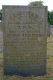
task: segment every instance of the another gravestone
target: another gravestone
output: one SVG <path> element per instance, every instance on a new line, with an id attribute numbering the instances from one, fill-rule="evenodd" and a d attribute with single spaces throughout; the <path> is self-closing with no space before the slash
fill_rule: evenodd
<path id="1" fill-rule="evenodd" d="M 0 53 L 3 53 L 3 37 L 2 26 L 2 22 L 0 20 Z"/>
<path id="2" fill-rule="evenodd" d="M 3 31 L 4 47 L 3 51 L 4 53 L 4 74 L 8 74 L 11 75 L 16 74 L 24 76 L 34 75 L 38 76 L 36 75 L 43 75 L 47 73 L 47 41 L 46 43 L 47 39 L 47 27 L 48 29 L 47 22 L 47 8 L 45 7 L 38 7 L 34 8 L 36 7 L 20 6 L 3 6 L 3 15 L 2 19 L 3 17 L 2 21 L 3 27 Z"/>

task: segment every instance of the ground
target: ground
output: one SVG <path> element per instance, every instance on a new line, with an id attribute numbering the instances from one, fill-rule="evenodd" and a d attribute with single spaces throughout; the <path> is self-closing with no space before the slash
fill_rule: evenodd
<path id="1" fill-rule="evenodd" d="M 53 80 L 53 37 L 51 35 L 49 38 L 48 36 L 47 43 L 47 64 L 48 70 L 48 74 L 44 76 L 40 76 L 36 77 L 35 76 L 27 77 L 15 76 L 7 76 L 7 77 L 3 75 L 3 62 L 4 64 L 3 59 L 3 54 L 0 54 L 0 80 Z"/>

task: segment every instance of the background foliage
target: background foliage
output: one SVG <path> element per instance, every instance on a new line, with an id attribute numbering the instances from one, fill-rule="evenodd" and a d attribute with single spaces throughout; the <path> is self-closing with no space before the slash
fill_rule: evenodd
<path id="1" fill-rule="evenodd" d="M 48 10 L 48 23 L 52 25 L 53 25 L 53 11 L 49 12 Z"/>

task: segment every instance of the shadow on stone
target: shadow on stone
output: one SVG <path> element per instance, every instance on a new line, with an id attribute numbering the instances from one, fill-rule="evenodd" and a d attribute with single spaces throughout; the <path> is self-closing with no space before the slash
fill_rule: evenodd
<path id="1" fill-rule="evenodd" d="M 21 70 L 14 68 L 16 67 L 7 67 L 4 71 L 4 75 L 8 75 L 11 76 L 16 75 L 25 77 L 34 75 L 35 76 L 42 76 L 46 75 L 46 71 L 44 71 L 41 69 L 31 70 L 33 69 L 29 70 L 30 69 L 26 70 L 23 70 L 19 69 Z"/>

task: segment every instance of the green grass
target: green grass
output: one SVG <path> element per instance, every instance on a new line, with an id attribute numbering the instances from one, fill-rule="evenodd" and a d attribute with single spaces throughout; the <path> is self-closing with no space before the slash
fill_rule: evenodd
<path id="1" fill-rule="evenodd" d="M 47 39 L 47 51 L 48 59 L 47 57 L 48 65 L 47 63 L 48 67 L 48 74 L 44 76 L 38 76 L 36 77 L 32 75 L 31 77 L 27 77 L 15 76 L 16 75 L 12 76 L 4 76 L 5 79 L 4 80 L 53 80 L 53 37 L 51 37 Z M 3 57 L 2 56 L 4 55 L 0 54 L 0 80 L 3 80 L 2 74 L 3 74 L 3 69 L 2 71 L 3 67 Z"/>

